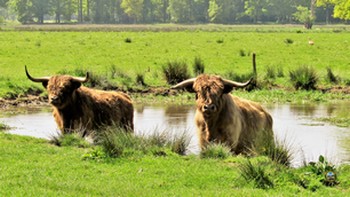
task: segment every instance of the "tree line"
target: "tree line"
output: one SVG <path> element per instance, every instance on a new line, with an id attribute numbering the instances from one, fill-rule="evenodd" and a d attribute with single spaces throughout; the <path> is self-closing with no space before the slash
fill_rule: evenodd
<path id="1" fill-rule="evenodd" d="M 316 22 L 328 23 L 335 22 L 343 22 L 350 18 L 350 0 L 0 0 L 0 4 L 1 10 L 0 14 L 5 19 L 11 15 L 16 15 L 16 19 L 23 24 L 34 23 L 83 23 L 106 24 L 130 24 L 175 23 L 213 23 L 228 24 L 251 23 L 284 23 L 303 22 L 306 26 Z"/>

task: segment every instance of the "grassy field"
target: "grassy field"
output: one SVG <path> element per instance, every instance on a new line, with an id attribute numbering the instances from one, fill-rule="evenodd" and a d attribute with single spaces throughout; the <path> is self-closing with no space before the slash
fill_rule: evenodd
<path id="1" fill-rule="evenodd" d="M 302 65 L 307 65 L 315 68 L 320 79 L 319 85 L 326 86 L 331 86 L 325 79 L 327 66 L 331 68 L 334 73 L 345 82 L 349 79 L 350 69 L 348 69 L 350 60 L 348 53 L 350 46 L 349 32 L 346 26 L 342 27 L 324 28 L 320 27 L 310 31 L 295 27 L 281 26 L 277 27 L 255 26 L 240 27 L 230 26 L 226 28 L 220 27 L 209 29 L 202 27 L 175 31 L 147 31 L 147 27 L 140 31 L 94 31 L 82 30 L 70 31 L 66 26 L 60 27 L 66 31 L 58 31 L 50 26 L 33 26 L 41 31 L 20 31 L 10 30 L 0 31 L 0 97 L 14 97 L 25 92 L 31 87 L 42 87 L 27 80 L 24 73 L 24 65 L 28 66 L 30 72 L 35 76 L 46 76 L 61 73 L 68 73 L 75 74 L 74 70 L 87 70 L 114 82 L 116 86 L 135 87 L 137 74 L 143 75 L 145 83 L 150 86 L 167 86 L 161 68 L 169 61 L 185 61 L 193 77 L 192 67 L 195 57 L 200 57 L 205 66 L 206 73 L 228 76 L 233 73 L 240 75 L 252 73 L 252 53 L 257 53 L 257 65 L 258 75 L 263 81 L 268 68 L 278 69 L 282 71 L 285 76 L 274 79 L 272 83 L 286 87 L 292 87 L 287 74 L 290 70 Z M 312 46 L 307 43 L 310 38 L 316 43 Z M 171 27 L 173 30 L 177 27 Z"/>
<path id="2" fill-rule="evenodd" d="M 143 75 L 146 84 L 151 87 L 169 87 L 162 73 L 162 66 L 169 61 L 186 61 L 193 77 L 192 66 L 195 57 L 200 57 L 204 63 L 206 73 L 228 76 L 233 73 L 242 75 L 252 72 L 252 53 L 257 53 L 258 76 L 261 81 L 271 80 L 275 87 L 282 87 L 275 90 L 265 89 L 249 92 L 237 90 L 236 94 L 242 97 L 261 102 L 324 102 L 350 99 L 349 94 L 325 94 L 320 91 L 294 91 L 287 75 L 290 70 L 302 65 L 307 65 L 315 68 L 320 79 L 319 86 L 330 87 L 335 85 L 325 79 L 327 66 L 341 79 L 339 85 L 344 86 L 350 78 L 349 31 L 348 26 L 316 27 L 309 32 L 297 26 L 185 26 L 159 25 L 152 26 L 39 26 L 0 27 L 0 98 L 13 98 L 30 93 L 34 90 L 43 90 L 40 84 L 34 84 L 27 79 L 24 72 L 25 64 L 33 76 L 46 76 L 65 73 L 80 75 L 86 70 L 116 86 L 125 88 L 145 88 L 135 84 L 137 75 Z M 166 196 L 345 196 L 350 194 L 350 165 L 336 166 L 339 184 L 333 187 L 322 184 L 325 162 L 316 162 L 316 168 L 309 165 L 298 168 L 291 168 L 280 165 L 263 156 L 249 158 L 240 156 L 230 156 L 224 159 L 210 158 L 202 158 L 195 156 L 180 156 L 168 150 L 163 154 L 133 154 L 117 158 L 99 158 L 95 147 L 55 146 L 44 140 L 6 134 L 0 131 L 0 196 Z M 194 96 L 187 94 L 169 96 L 133 94 L 133 99 L 137 102 L 159 102 L 194 103 Z M 256 177 L 249 181 L 243 178 L 242 168 L 248 161 L 252 162 L 262 177 Z M 268 68 L 282 69 L 284 76 L 275 79 L 265 78 Z M 327 120 L 334 123 L 349 126 L 349 111 L 338 115 L 343 120 L 339 122 L 339 118 Z M 316 43 L 312 46 L 307 43 L 310 38 Z M 6 129 L 6 125 L 0 124 L 0 130 Z M 317 175 L 318 169 L 323 172 Z M 265 185 L 260 182 L 265 181 Z"/>
<path id="3" fill-rule="evenodd" d="M 321 181 L 323 175 L 316 175 L 310 166 L 295 169 L 279 165 L 264 157 L 254 157 L 248 160 L 263 171 L 264 180 L 255 179 L 248 181 L 243 177 L 241 166 L 248 162 L 247 158 L 240 156 L 230 156 L 225 159 L 201 158 L 194 156 L 181 156 L 167 152 L 161 156 L 153 154 L 137 155 L 131 155 L 113 159 L 82 159 L 94 148 L 90 147 L 80 148 L 73 146 L 66 146 L 58 147 L 50 144 L 44 140 L 7 134 L 0 132 L 0 156 L 1 160 L 0 167 L 1 172 L 0 179 L 0 195 L 5 196 L 125 196 L 282 196 L 321 196 L 345 196 L 349 194 L 350 182 L 350 167 L 345 165 L 337 167 L 338 184 L 332 187 L 323 185 Z M 265 179 L 268 179 L 268 184 L 262 184 Z"/>

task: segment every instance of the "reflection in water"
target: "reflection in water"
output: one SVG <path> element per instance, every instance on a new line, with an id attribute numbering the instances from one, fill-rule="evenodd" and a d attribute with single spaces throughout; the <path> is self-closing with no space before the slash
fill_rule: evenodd
<path id="1" fill-rule="evenodd" d="M 350 111 L 350 107 L 349 103 L 337 103 L 339 104 L 317 105 L 292 105 L 286 104 L 282 105 L 274 104 L 265 106 L 274 119 L 274 130 L 276 137 L 290 145 L 294 151 L 295 157 L 294 164 L 302 164 L 303 161 L 316 161 L 319 155 L 323 155 L 333 162 L 350 162 L 350 128 L 342 128 L 330 125 L 328 123 L 316 121 L 314 118 L 335 116 L 333 114 L 344 113 L 348 118 Z M 198 153 L 198 140 L 195 133 L 196 128 L 194 122 L 195 106 L 171 105 L 136 105 L 134 113 L 135 133 L 139 135 L 142 134 L 151 134 L 157 132 L 166 132 L 170 133 L 174 136 L 186 133 L 192 137 L 191 146 L 192 152 Z M 53 135 L 57 135 L 57 129 L 51 113 L 46 111 L 37 111 L 34 114 L 30 113 L 17 115 L 7 116 L 0 115 L 0 121 L 14 128 L 10 132 L 16 134 L 26 135 L 44 138 L 49 138 Z"/>

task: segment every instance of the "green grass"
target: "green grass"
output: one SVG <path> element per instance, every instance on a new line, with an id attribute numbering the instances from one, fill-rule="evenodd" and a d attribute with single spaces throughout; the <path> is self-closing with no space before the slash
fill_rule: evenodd
<path id="1" fill-rule="evenodd" d="M 313 172 L 313 168 L 308 166 L 295 169 L 282 166 L 272 162 L 266 157 L 254 157 L 249 159 L 252 165 L 246 172 L 240 170 L 247 162 L 247 158 L 240 156 L 230 156 L 225 159 L 203 158 L 192 156 L 180 156 L 176 154 L 170 154 L 163 156 L 159 156 L 152 154 L 146 154 L 140 157 L 129 156 L 112 159 L 91 160 L 85 158 L 87 153 L 91 153 L 92 148 L 79 148 L 75 146 L 54 146 L 44 140 L 8 134 L 0 133 L 0 156 L 1 160 L 0 167 L 0 196 L 84 196 L 88 195 L 93 196 L 233 196 L 291 196 L 304 196 L 309 195 L 318 196 L 322 195 L 341 196 L 349 195 L 350 177 L 350 168 L 347 164 L 337 168 L 339 184 L 333 187 L 326 186 L 317 180 L 321 177 Z"/>
<path id="2" fill-rule="evenodd" d="M 267 67 L 275 67 L 283 69 L 285 73 L 301 65 L 308 65 L 315 68 L 319 75 L 326 76 L 328 67 L 342 79 L 347 80 L 350 75 L 349 65 L 350 59 L 347 53 L 349 49 L 349 32 L 345 29 L 336 34 L 331 28 L 322 26 L 311 31 L 305 31 L 301 28 L 302 33 L 297 33 L 298 27 L 251 26 L 239 27 L 226 26 L 219 27 L 207 26 L 207 29 L 199 27 L 195 30 L 171 31 L 103 31 L 102 27 L 96 31 L 74 31 L 67 29 L 63 31 L 0 31 L 0 54 L 1 58 L 0 67 L 0 97 L 14 97 L 27 93 L 29 88 L 36 90 L 42 88 L 40 84 L 34 84 L 25 78 L 24 65 L 26 65 L 33 76 L 45 76 L 57 74 L 66 71 L 74 74 L 74 70 L 87 70 L 110 81 L 118 87 L 129 87 L 133 88 L 137 86 L 137 77 L 139 73 L 143 74 L 144 83 L 152 87 L 168 86 L 162 72 L 162 66 L 170 61 L 183 61 L 187 63 L 190 71 L 195 58 L 200 57 L 205 64 L 205 72 L 225 76 L 231 73 L 242 75 L 252 72 L 252 53 L 257 53 L 257 64 L 258 76 L 264 77 Z M 277 78 L 274 83 L 288 88 L 292 87 L 288 77 Z M 319 85 L 331 85 L 326 79 L 321 77 Z M 307 42 L 309 37 L 315 41 L 315 45 L 311 46 Z M 294 43 L 288 44 L 284 43 L 286 39 L 292 39 Z M 241 57 L 240 52 L 244 51 L 245 55 Z M 124 42 L 128 38 L 133 42 Z M 217 40 L 225 40 L 221 43 L 217 43 Z"/>

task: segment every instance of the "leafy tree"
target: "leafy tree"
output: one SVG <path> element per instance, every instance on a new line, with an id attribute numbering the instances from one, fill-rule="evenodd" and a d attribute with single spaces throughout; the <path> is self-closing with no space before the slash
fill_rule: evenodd
<path id="1" fill-rule="evenodd" d="M 33 16 L 34 14 L 32 8 L 32 4 L 30 0 L 11 0 L 9 4 L 12 9 L 16 12 L 17 12 L 17 20 L 23 24 L 28 23 L 32 23 L 33 21 Z"/>
<path id="2" fill-rule="evenodd" d="M 228 24 L 226 23 L 231 23 L 235 21 L 241 16 L 243 15 L 244 11 L 244 1 L 242 0 L 210 0 L 209 4 L 209 8 L 208 10 L 210 22 Z"/>
<path id="3" fill-rule="evenodd" d="M 191 13 L 190 3 L 188 3 L 194 1 L 192 0 L 169 0 L 169 4 L 168 11 L 170 15 L 171 19 L 172 22 L 179 23 L 187 23 L 192 22 Z"/>
<path id="4" fill-rule="evenodd" d="M 142 17 L 142 13 L 144 0 L 122 0 L 121 6 L 124 10 L 125 13 L 135 21 L 133 22 L 138 22 Z"/>
<path id="5" fill-rule="evenodd" d="M 317 0 L 316 3 L 317 6 L 319 7 L 323 7 L 326 11 L 326 24 L 329 24 L 330 18 L 331 17 L 330 13 L 334 8 L 333 3 L 332 5 L 332 0 Z"/>
<path id="6" fill-rule="evenodd" d="M 0 7 L 7 8 L 7 3 L 10 1 L 8 0 L 0 0 Z"/>
<path id="7" fill-rule="evenodd" d="M 269 0 L 246 0 L 245 3 L 245 13 L 252 18 L 254 23 L 257 23 L 261 18 L 263 14 L 267 14 L 268 10 L 269 9 L 267 9 L 270 4 L 269 5 Z"/>
<path id="8" fill-rule="evenodd" d="M 350 0 L 331 0 L 331 2 L 334 6 L 334 17 L 337 18 L 348 20 L 350 19 Z"/>
<path id="9" fill-rule="evenodd" d="M 302 6 L 298 6 L 297 9 L 297 13 L 296 11 L 293 15 L 296 19 L 298 21 L 304 23 L 304 27 L 308 29 L 311 29 L 314 21 L 315 19 L 312 14 L 310 9 L 309 9 L 306 7 Z"/>

